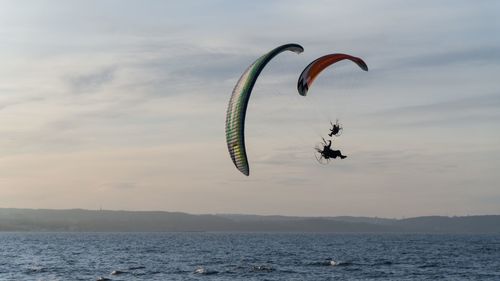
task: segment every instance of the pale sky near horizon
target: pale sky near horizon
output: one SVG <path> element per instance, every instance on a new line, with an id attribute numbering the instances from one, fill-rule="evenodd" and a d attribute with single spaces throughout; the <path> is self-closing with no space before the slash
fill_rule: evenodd
<path id="1" fill-rule="evenodd" d="M 179 211 L 193 213 L 234 213 L 327 216 L 345 215 L 395 217 L 448 215 L 500 214 L 500 1 L 59 1 L 0 1 L 0 207 L 31 208 L 68 208 Z M 227 152 L 224 129 L 226 107 L 234 85 L 247 66 L 264 53 L 284 43 L 300 43 L 306 51 L 299 55 L 289 52 L 282 53 L 269 63 L 257 81 L 249 105 L 246 126 L 246 139 L 251 175 L 246 177 L 236 170 Z M 307 97 L 300 97 L 295 89 L 298 76 L 309 61 L 335 51 L 364 58 L 370 69 L 367 73 L 346 61 L 324 71 L 311 88 Z M 329 120 L 337 118 L 344 124 L 344 134 L 333 143 L 349 157 L 321 167 L 314 158 L 312 147 L 328 132 Z"/>

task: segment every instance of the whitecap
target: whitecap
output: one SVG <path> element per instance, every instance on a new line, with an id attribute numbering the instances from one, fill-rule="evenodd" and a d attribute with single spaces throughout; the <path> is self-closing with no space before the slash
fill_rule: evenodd
<path id="1" fill-rule="evenodd" d="M 210 275 L 219 273 L 217 271 L 209 270 L 208 270 L 202 267 L 198 267 L 194 272 L 194 274 L 205 275 Z"/>

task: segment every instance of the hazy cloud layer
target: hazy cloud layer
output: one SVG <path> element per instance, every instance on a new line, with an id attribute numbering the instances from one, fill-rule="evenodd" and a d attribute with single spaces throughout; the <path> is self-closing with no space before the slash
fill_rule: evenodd
<path id="1" fill-rule="evenodd" d="M 495 1 L 406 1 L 350 2 L 322 1 L 178 2 L 150 1 L 146 4 L 130 1 L 41 1 L 33 2 L 4 1 L 0 10 L 0 142 L 0 205 L 4 207 L 150 209 L 204 213 L 256 213 L 260 214 L 405 216 L 438 214 L 451 215 L 499 213 L 500 155 L 500 88 L 497 77 L 500 72 L 500 38 L 499 3 Z M 306 48 L 303 54 L 283 53 L 270 62 L 255 86 L 247 117 L 246 132 L 252 177 L 243 177 L 232 165 L 225 146 L 224 125 L 227 102 L 235 83 L 246 67 L 262 54 L 280 44 L 298 42 Z M 347 61 L 327 70 L 316 80 L 307 98 L 299 96 L 295 90 L 298 73 L 313 59 L 331 52 L 343 52 L 363 57 L 371 70 L 365 73 Z M 350 157 L 327 166 L 316 164 L 312 149 L 328 131 L 329 119 L 340 118 L 345 127 L 344 135 L 333 143 Z"/>

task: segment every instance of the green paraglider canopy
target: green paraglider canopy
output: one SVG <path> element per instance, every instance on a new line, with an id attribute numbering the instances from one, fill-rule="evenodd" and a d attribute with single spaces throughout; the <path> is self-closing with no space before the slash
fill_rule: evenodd
<path id="1" fill-rule="evenodd" d="M 237 169 L 245 175 L 249 176 L 249 165 L 245 146 L 244 131 L 245 119 L 248 102 L 253 88 L 259 75 L 269 61 L 281 52 L 288 51 L 299 53 L 303 52 L 303 47 L 297 44 L 287 44 L 276 48 L 259 58 L 247 68 L 238 81 L 233 90 L 228 106 L 226 118 L 226 138 L 228 150 L 232 160 Z"/>

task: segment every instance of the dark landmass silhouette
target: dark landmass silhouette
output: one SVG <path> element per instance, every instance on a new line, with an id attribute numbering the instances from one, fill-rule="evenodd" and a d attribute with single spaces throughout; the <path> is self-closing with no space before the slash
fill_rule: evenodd
<path id="1" fill-rule="evenodd" d="M 244 232 L 313 232 L 336 233 L 420 233 L 479 234 L 500 234 L 500 215 L 484 215 L 455 217 L 431 216 L 402 219 L 389 219 L 385 218 L 340 216 L 336 217 L 307 217 L 244 215 L 233 214 L 197 215 L 178 212 L 148 211 L 120 211 L 75 209 L 63 210 L 0 208 L 0 231 L 37 231 L 60 232 L 181 232 L 185 231 Z"/>

